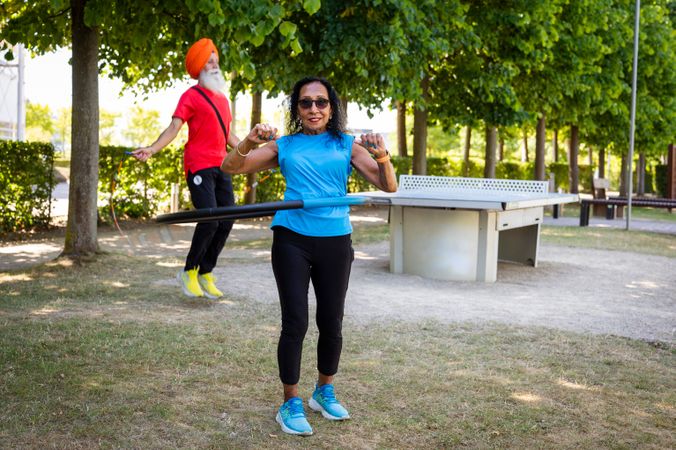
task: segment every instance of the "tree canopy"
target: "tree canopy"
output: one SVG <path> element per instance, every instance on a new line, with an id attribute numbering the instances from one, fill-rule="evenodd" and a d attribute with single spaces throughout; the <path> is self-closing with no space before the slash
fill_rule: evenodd
<path id="1" fill-rule="evenodd" d="M 183 61 L 186 49 L 198 38 L 210 36 L 218 46 L 222 69 L 232 76 L 232 91 L 268 92 L 274 95 L 288 90 L 301 76 L 318 75 L 329 78 L 342 96 L 369 108 L 388 100 L 412 104 L 415 117 L 414 166 L 424 171 L 427 123 L 439 123 L 448 129 L 463 125 L 484 125 L 489 129 L 533 126 L 536 119 L 545 119 L 557 130 L 569 126 L 579 130 L 581 139 L 589 145 L 609 149 L 619 155 L 627 153 L 631 83 L 634 2 L 623 0 L 449 0 L 256 0 L 152 0 L 141 2 L 126 0 L 5 0 L 0 6 L 0 48 L 22 43 L 31 52 L 38 55 L 62 47 L 73 47 L 74 78 L 85 103 L 73 106 L 73 151 L 96 159 L 98 142 L 90 136 L 85 139 L 78 127 L 95 128 L 87 118 L 99 116 L 95 81 L 82 73 L 103 73 L 122 80 L 128 88 L 140 93 L 160 89 L 185 76 Z M 659 155 L 676 135 L 676 68 L 673 0 L 646 0 L 642 3 L 638 83 L 636 146 L 649 155 Z M 96 177 L 94 162 L 89 161 L 87 177 Z M 544 133 L 544 120 L 536 129 Z"/>

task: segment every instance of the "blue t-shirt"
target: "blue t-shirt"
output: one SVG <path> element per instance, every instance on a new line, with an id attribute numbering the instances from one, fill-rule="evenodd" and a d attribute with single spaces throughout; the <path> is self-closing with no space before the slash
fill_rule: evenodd
<path id="1" fill-rule="evenodd" d="M 308 135 L 300 133 L 282 137 L 277 140 L 279 165 L 286 182 L 284 201 L 334 197 L 344 197 L 347 193 L 347 181 L 352 169 L 351 164 L 351 152 L 354 136 L 343 134 L 338 138 L 326 132 L 318 135 Z M 270 227 L 282 226 L 302 235 L 317 237 L 340 236 L 352 233 L 352 228 L 349 218 L 349 206 L 332 206 L 305 209 L 283 210 L 276 212 Z"/>

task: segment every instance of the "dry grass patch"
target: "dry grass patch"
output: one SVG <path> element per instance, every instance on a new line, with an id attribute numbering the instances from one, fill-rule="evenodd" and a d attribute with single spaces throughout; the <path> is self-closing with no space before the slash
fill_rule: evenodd
<path id="1" fill-rule="evenodd" d="M 0 277 L 0 448 L 392 448 L 671 448 L 676 424 L 675 348 L 667 343 L 649 343 L 610 336 L 592 336 L 536 327 L 512 327 L 495 324 L 442 325 L 437 322 L 345 324 L 344 354 L 335 387 L 354 418 L 346 423 L 332 423 L 310 414 L 316 435 L 302 439 L 281 434 L 273 416 L 281 400 L 276 364 L 276 343 L 279 330 L 279 307 L 248 300 L 244 295 L 213 302 L 184 300 L 173 285 L 155 282 L 166 278 L 168 261 L 110 254 L 81 266 L 65 267 L 58 262 Z M 306 398 L 312 392 L 317 332 L 311 327 L 305 346 L 300 394 Z"/>

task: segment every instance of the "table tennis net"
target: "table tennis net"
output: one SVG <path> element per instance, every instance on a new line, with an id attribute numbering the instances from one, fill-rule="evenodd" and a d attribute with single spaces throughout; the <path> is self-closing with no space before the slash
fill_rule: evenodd
<path id="1" fill-rule="evenodd" d="M 399 191 L 429 191 L 434 190 L 457 191 L 507 192 L 520 193 L 548 193 L 548 181 L 499 179 L 472 178 L 458 177 L 445 177 L 418 175 L 401 175 L 399 181 Z"/>

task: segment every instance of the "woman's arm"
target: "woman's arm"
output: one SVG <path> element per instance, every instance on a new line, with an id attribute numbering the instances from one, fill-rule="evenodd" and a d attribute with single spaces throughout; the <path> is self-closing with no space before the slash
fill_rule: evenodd
<path id="1" fill-rule="evenodd" d="M 221 170 L 226 173 L 235 174 L 248 173 L 252 173 L 267 169 L 273 168 L 278 166 L 277 153 L 278 152 L 277 145 L 275 141 L 277 129 L 265 124 L 257 124 L 244 139 L 235 144 L 221 164 Z M 256 148 L 260 143 L 266 143 L 262 147 Z M 233 140 L 228 142 L 232 145 L 236 137 Z"/>
<path id="2" fill-rule="evenodd" d="M 382 136 L 378 134 L 366 134 L 361 135 L 360 142 L 354 141 L 352 148 L 352 152 L 351 163 L 365 179 L 380 189 L 386 192 L 395 192 L 397 189 L 397 183 L 395 171 L 389 157 L 389 153 L 386 148 Z"/>

